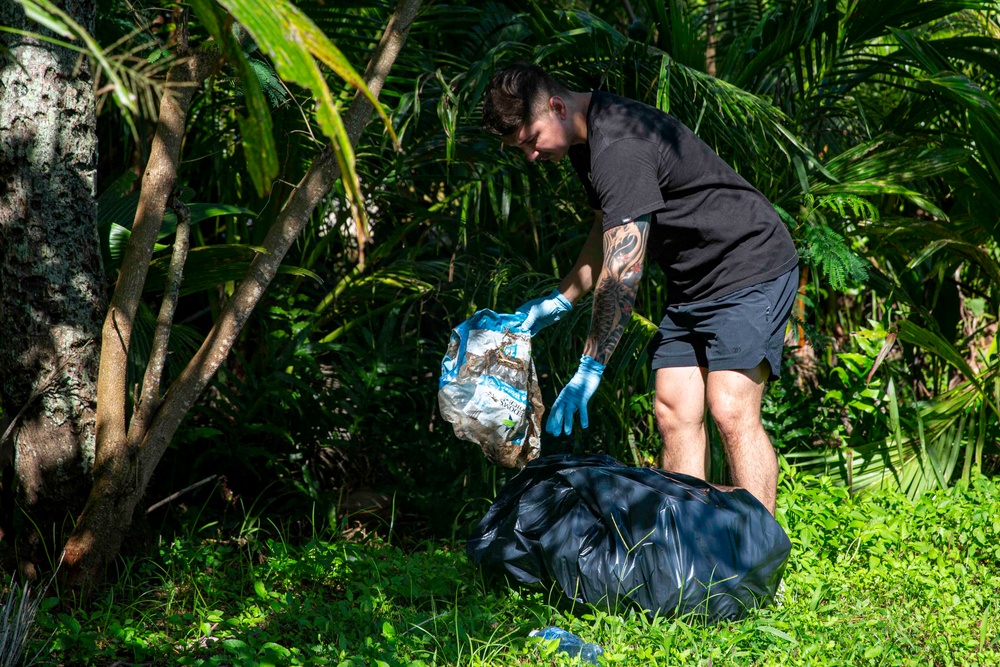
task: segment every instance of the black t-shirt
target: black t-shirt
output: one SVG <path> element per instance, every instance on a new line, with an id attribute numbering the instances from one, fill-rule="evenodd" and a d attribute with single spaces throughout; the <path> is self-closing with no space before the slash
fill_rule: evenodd
<path id="1" fill-rule="evenodd" d="M 571 147 L 568 155 L 587 192 L 591 206 L 604 212 L 604 231 L 652 213 L 647 255 L 664 269 L 668 283 L 668 299 L 671 304 L 695 302 L 711 299 L 756 283 L 768 281 L 788 271 L 798 263 L 798 256 L 788 231 L 767 199 L 729 166 L 713 150 L 678 120 L 646 104 L 597 91 L 593 92 L 587 116 L 588 142 Z"/>

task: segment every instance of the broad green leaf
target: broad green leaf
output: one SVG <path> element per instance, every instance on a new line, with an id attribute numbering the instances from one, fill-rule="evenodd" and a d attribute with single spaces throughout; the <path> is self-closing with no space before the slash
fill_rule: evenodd
<path id="1" fill-rule="evenodd" d="M 228 215 L 244 215 L 256 217 L 255 213 L 249 209 L 235 205 L 208 203 L 193 203 L 186 205 L 191 216 L 191 225 L 210 218 Z M 174 216 L 173 212 L 168 212 L 167 216 Z"/>
<path id="2" fill-rule="evenodd" d="M 670 109 L 670 98 L 669 83 L 670 71 L 669 67 L 670 63 L 670 57 L 666 54 L 662 54 L 661 59 L 657 90 L 657 107 L 665 113 L 669 113 Z"/>
<path id="3" fill-rule="evenodd" d="M 952 239 L 940 239 L 927 246 L 922 253 L 908 263 L 908 268 L 914 268 L 943 248 L 949 248 L 965 256 L 980 265 L 993 281 L 994 289 L 1000 289 L 1000 265 L 986 252 L 978 246 L 965 242 Z"/>
<path id="4" fill-rule="evenodd" d="M 249 649 L 249 645 L 241 640 L 233 638 L 223 640 L 222 644 L 224 648 L 238 654 L 242 654 Z"/>
<path id="5" fill-rule="evenodd" d="M 289 2 L 286 6 L 289 14 L 298 28 L 302 30 L 305 43 L 313 55 L 329 67 L 350 85 L 362 93 L 371 103 L 373 107 L 382 119 L 386 128 L 395 141 L 396 139 L 390 120 L 381 104 L 368 88 L 363 79 L 353 68 L 349 62 L 327 36 L 299 9 Z"/>
<path id="6" fill-rule="evenodd" d="M 316 117 L 322 131 L 333 142 L 334 152 L 351 206 L 353 217 L 357 221 L 359 242 L 362 247 L 367 237 L 367 220 L 359 181 L 356 173 L 354 150 L 336 104 L 314 57 L 320 60 L 367 97 L 382 118 L 387 128 L 395 139 L 388 117 L 378 101 L 341 53 L 307 16 L 287 0 L 276 0 L 265 7 L 256 0 L 219 0 L 220 4 L 247 29 L 261 49 L 270 56 L 277 72 L 284 80 L 294 82 L 310 90 L 316 103 Z"/>
<path id="7" fill-rule="evenodd" d="M 241 207 L 232 205 L 205 203 L 193 203 L 187 205 L 190 216 L 190 224 L 196 224 L 215 217 L 233 215 L 244 215 L 256 218 L 254 211 Z M 162 225 L 157 238 L 162 239 L 175 233 L 177 221 L 175 212 L 169 209 L 165 212 Z"/>
<path id="8" fill-rule="evenodd" d="M 241 114 L 237 117 L 248 169 L 258 195 L 262 196 L 270 191 L 271 183 L 278 173 L 277 150 L 274 142 L 271 113 L 255 73 L 238 42 L 229 27 L 230 23 L 225 13 L 211 0 L 191 0 L 191 4 L 199 18 L 217 43 L 226 59 L 239 73 L 247 105 L 248 117 Z"/>
<path id="9" fill-rule="evenodd" d="M 997 412 L 997 408 L 992 402 L 989 395 L 982 386 L 976 374 L 962 356 L 953 345 L 937 334 L 921 327 L 908 320 L 902 320 L 897 323 L 899 339 L 908 342 L 936 355 L 958 369 L 973 384 L 995 412 Z"/>
<path id="10" fill-rule="evenodd" d="M 98 200 L 98 225 L 106 271 L 113 272 L 117 270 L 129 239 L 138 203 L 139 192 L 124 194 L 134 178 L 132 172 L 128 172 L 105 191 Z M 214 217 L 226 215 L 242 215 L 255 216 L 254 212 L 242 207 L 232 205 L 208 203 L 193 203 L 188 205 L 192 225 Z M 168 237 L 176 232 L 176 216 L 173 211 L 167 210 L 157 236 L 158 240 Z M 153 249 L 157 252 L 164 250 L 167 246 L 157 244 Z"/>
<path id="11" fill-rule="evenodd" d="M 266 651 L 271 651 L 276 653 L 285 658 L 291 657 L 291 651 L 285 647 L 281 645 L 274 642 L 266 642 L 261 648 Z"/>

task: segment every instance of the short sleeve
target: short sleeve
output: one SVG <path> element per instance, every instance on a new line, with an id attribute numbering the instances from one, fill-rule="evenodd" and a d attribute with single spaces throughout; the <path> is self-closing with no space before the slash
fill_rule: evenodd
<path id="1" fill-rule="evenodd" d="M 600 152 L 592 166 L 592 183 L 601 203 L 601 209 L 604 214 L 604 231 L 629 222 L 640 216 L 660 210 L 664 205 L 660 184 L 657 152 L 654 143 L 641 139 L 630 138 L 616 141 Z"/>

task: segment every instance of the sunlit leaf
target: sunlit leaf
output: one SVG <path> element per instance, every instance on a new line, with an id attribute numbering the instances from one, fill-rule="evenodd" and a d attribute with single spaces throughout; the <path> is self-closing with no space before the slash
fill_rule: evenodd
<path id="1" fill-rule="evenodd" d="M 277 152 L 274 141 L 271 114 L 257 77 L 231 30 L 225 12 L 221 11 L 213 0 L 191 0 L 192 7 L 213 38 L 218 43 L 225 58 L 239 73 L 247 106 L 248 115 L 239 114 L 238 119 L 244 153 L 246 157 L 248 170 L 258 195 L 263 195 L 270 191 L 271 183 L 278 173 Z"/>

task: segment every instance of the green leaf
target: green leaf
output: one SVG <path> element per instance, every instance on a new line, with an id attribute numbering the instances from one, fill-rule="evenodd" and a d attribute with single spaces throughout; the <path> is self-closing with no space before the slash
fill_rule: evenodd
<path id="1" fill-rule="evenodd" d="M 225 649 L 242 657 L 250 655 L 250 646 L 245 642 L 234 638 L 231 638 L 223 640 L 222 644 Z"/>
<path id="2" fill-rule="evenodd" d="M 151 64 L 156 62 L 170 55 L 170 51 L 167 49 L 154 49 L 147 57 L 147 62 Z"/>
<path id="3" fill-rule="evenodd" d="M 268 642 L 262 645 L 262 650 L 273 652 L 284 658 L 287 658 L 291 656 L 291 651 L 285 647 L 274 642 Z"/>
<path id="4" fill-rule="evenodd" d="M 801 252 L 802 258 L 813 265 L 821 268 L 835 290 L 843 290 L 847 285 L 848 278 L 861 284 L 867 280 L 868 274 L 865 263 L 847 246 L 843 238 L 827 225 L 815 224 L 806 226 L 803 233 L 804 247 Z"/>
<path id="5" fill-rule="evenodd" d="M 249 209 L 242 207 L 233 205 L 209 203 L 193 203 L 186 205 L 191 216 L 191 224 L 195 224 L 210 218 L 227 215 L 246 215 L 256 217 L 255 213 Z M 173 212 L 168 212 L 167 217 L 173 217 Z"/>
<path id="6" fill-rule="evenodd" d="M 954 346 L 940 336 L 907 320 L 902 320 L 897 323 L 899 339 L 915 345 L 938 356 L 958 369 L 976 388 L 994 411 L 997 412 L 997 408 L 991 400 L 989 395 L 982 386 L 976 374 Z"/>
<path id="7" fill-rule="evenodd" d="M 665 113 L 669 113 L 670 109 L 669 79 L 670 73 L 669 68 L 670 58 L 666 53 L 661 56 L 660 69 L 657 90 L 657 107 Z"/>
<path id="8" fill-rule="evenodd" d="M 212 0 L 191 0 L 192 7 L 208 31 L 219 45 L 226 60 L 239 71 L 249 116 L 240 114 L 237 118 L 249 172 L 257 193 L 262 196 L 270 191 L 271 184 L 278 173 L 277 151 L 274 143 L 271 114 L 256 74 L 228 25 L 228 18 Z"/>
<path id="9" fill-rule="evenodd" d="M 771 626 L 760 625 L 755 629 L 770 634 L 793 644 L 797 644 L 798 642 L 794 637 L 787 633 Z"/>
<path id="10" fill-rule="evenodd" d="M 112 273 L 117 270 L 129 239 L 139 199 L 139 192 L 125 194 L 136 176 L 130 172 L 125 173 L 98 198 L 98 226 L 106 272 Z M 242 215 L 255 216 L 254 211 L 234 205 L 207 203 L 193 203 L 187 205 L 191 216 L 191 224 L 196 224 L 217 216 L 230 215 Z M 168 210 L 165 215 L 156 239 L 162 239 L 176 233 L 176 215 Z M 158 245 L 154 248 L 157 252 L 163 250 L 168 246 Z"/>
<path id="11" fill-rule="evenodd" d="M 251 34 L 260 48 L 271 58 L 277 72 L 284 80 L 294 82 L 310 90 L 316 105 L 316 117 L 322 131 L 331 140 L 354 218 L 358 223 L 359 241 L 363 243 L 367 235 L 367 219 L 355 166 L 354 150 L 336 104 L 323 75 L 313 57 L 317 58 L 368 98 L 395 140 L 395 135 L 384 109 L 340 51 L 304 13 L 287 0 L 276 0 L 264 6 L 256 0 L 218 0 Z"/>
<path id="12" fill-rule="evenodd" d="M 884 652 L 884 645 L 880 644 L 875 644 L 867 649 L 864 653 L 864 659 L 869 660 L 876 657 L 881 656 Z"/>

